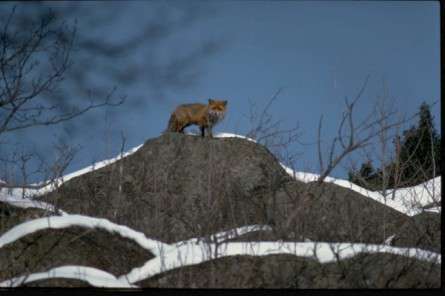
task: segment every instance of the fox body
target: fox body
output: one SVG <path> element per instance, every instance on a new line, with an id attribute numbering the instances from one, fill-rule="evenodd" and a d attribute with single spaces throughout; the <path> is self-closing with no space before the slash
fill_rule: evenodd
<path id="1" fill-rule="evenodd" d="M 207 136 L 212 137 L 212 127 L 224 118 L 227 107 L 227 101 L 223 100 L 215 100 L 209 99 L 207 105 L 199 103 L 179 105 L 171 115 L 168 125 L 167 131 L 172 132 L 178 132 L 183 133 L 185 128 L 193 124 L 199 126 L 201 130 L 201 136 L 205 137 L 205 130 L 207 130 Z"/>

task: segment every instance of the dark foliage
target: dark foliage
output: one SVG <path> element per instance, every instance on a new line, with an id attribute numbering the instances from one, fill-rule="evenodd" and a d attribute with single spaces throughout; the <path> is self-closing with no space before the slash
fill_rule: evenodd
<path id="1" fill-rule="evenodd" d="M 362 164 L 358 171 L 349 171 L 349 180 L 361 186 L 371 190 L 383 190 L 389 188 L 397 188 L 414 186 L 441 175 L 440 162 L 440 136 L 435 129 L 429 105 L 424 102 L 420 107 L 418 124 L 404 131 L 402 137 L 398 136 L 394 138 L 393 142 L 395 151 L 393 160 L 383 168 L 374 168 L 370 160 Z"/>

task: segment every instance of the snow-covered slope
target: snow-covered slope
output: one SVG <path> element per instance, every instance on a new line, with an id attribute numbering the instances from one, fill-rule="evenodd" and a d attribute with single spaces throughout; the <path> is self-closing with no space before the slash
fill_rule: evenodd
<path id="1" fill-rule="evenodd" d="M 338 179 L 330 177 L 325 178 L 325 182 L 333 183 L 339 186 L 347 188 L 386 205 L 394 209 L 407 215 L 412 216 L 424 211 L 441 212 L 441 208 L 438 206 L 426 209 L 423 208 L 433 203 L 439 204 L 441 200 L 441 178 L 440 176 L 413 187 L 401 188 L 394 190 L 390 190 L 384 195 L 376 191 L 370 191 L 346 180 Z M 312 173 L 295 171 L 281 163 L 281 165 L 289 175 L 300 181 L 307 183 L 309 182 L 316 181 L 320 175 Z M 255 140 L 244 136 L 228 133 L 221 133 L 216 135 L 216 137 L 235 137 L 244 139 L 255 142 Z"/>
<path id="2" fill-rule="evenodd" d="M 138 286 L 129 284 L 126 279 L 119 279 L 107 272 L 92 267 L 84 266 L 67 265 L 53 268 L 45 272 L 43 272 L 28 274 L 10 279 L 0 283 L 0 287 L 16 287 L 28 283 L 41 280 L 58 278 L 75 279 L 87 282 L 92 286 L 96 287 L 117 288 L 133 288 Z"/>
<path id="3" fill-rule="evenodd" d="M 129 273 L 117 277 L 105 271 L 86 266 L 59 266 L 48 271 L 21 276 L 1 282 L 0 287 L 16 286 L 33 281 L 52 278 L 63 278 L 83 280 L 97 287 L 134 287 L 135 283 L 176 268 L 198 264 L 219 258 L 238 255 L 259 256 L 264 256 L 276 254 L 286 254 L 314 259 L 322 263 L 334 262 L 337 260 L 350 258 L 363 253 L 384 253 L 400 255 L 441 265 L 441 254 L 416 248 L 404 248 L 382 245 L 355 243 L 299 242 L 266 241 L 246 242 L 235 242 L 227 241 L 237 236 L 260 230 L 267 231 L 272 229 L 266 225 L 250 225 L 218 233 L 210 236 L 215 238 L 216 243 L 210 243 L 198 238 L 189 239 L 170 244 L 147 238 L 144 234 L 124 226 L 113 223 L 105 219 L 101 219 L 80 215 L 67 215 L 62 217 L 56 216 L 41 218 L 25 222 L 14 227 L 0 236 L 0 248 L 25 236 L 44 229 L 57 229 L 78 226 L 88 228 L 99 228 L 135 241 L 141 247 L 152 252 L 156 256 L 145 262 L 142 266 L 133 268 Z"/>
<path id="4" fill-rule="evenodd" d="M 412 187 L 399 189 L 389 192 L 385 196 L 379 192 L 375 191 L 370 191 L 346 180 L 327 177 L 324 182 L 330 182 L 357 192 L 363 195 L 386 205 L 398 211 L 410 216 L 416 215 L 426 209 L 422 209 L 434 202 L 440 203 L 441 197 L 441 177 L 437 177 L 422 184 Z M 0 188 L 0 201 L 10 203 L 20 207 L 33 207 L 44 208 L 52 210 L 51 206 L 43 203 L 31 202 L 30 198 L 44 194 L 54 190 L 63 183 L 73 178 L 106 166 L 122 158 L 131 155 L 143 146 L 139 145 L 113 158 L 101 161 L 80 170 L 68 174 L 51 182 L 46 181 L 41 183 L 32 185 L 37 186 L 40 184 L 49 184 L 38 189 L 6 188 Z M 313 173 L 296 171 L 282 164 L 281 165 L 291 177 L 306 183 L 318 180 L 319 175 Z M 232 137 L 245 139 L 249 141 L 255 142 L 255 140 L 244 136 L 230 133 L 217 133 L 214 137 L 221 138 L 225 138 Z M 441 212 L 441 207 L 431 207 L 425 211 Z M 191 133 L 188 134 L 192 135 L 199 136 Z"/>
<path id="5" fill-rule="evenodd" d="M 85 174 L 98 169 L 102 168 L 119 160 L 134 153 L 144 145 L 142 144 L 131 149 L 124 153 L 120 154 L 113 158 L 108 159 L 98 162 L 79 170 L 65 175 L 61 177 L 51 181 L 46 181 L 33 184 L 29 187 L 42 187 L 37 189 L 33 188 L 0 188 L 0 202 L 3 195 L 8 195 L 18 197 L 30 197 L 37 196 L 45 194 L 54 190 L 62 184 L 67 181 L 78 176 Z"/>
<path id="6" fill-rule="evenodd" d="M 347 188 L 386 205 L 398 211 L 410 216 L 416 215 L 423 211 L 441 212 L 440 207 L 433 207 L 426 210 L 423 208 L 433 203 L 440 203 L 441 199 L 441 178 L 440 176 L 413 187 L 402 188 L 390 190 L 384 195 L 377 191 L 370 191 L 346 180 L 338 179 L 330 177 L 325 178 L 325 182 L 333 183 L 339 186 Z M 318 180 L 319 175 L 311 173 L 301 172 L 297 172 L 288 167 L 283 164 L 281 164 L 288 174 L 295 177 L 298 180 L 306 183 Z"/>
<path id="7" fill-rule="evenodd" d="M 29 187 L 41 187 L 39 188 L 0 188 L 0 202 L 4 202 L 22 208 L 39 208 L 54 212 L 56 210 L 53 206 L 43 202 L 32 200 L 32 198 L 51 192 L 60 186 L 65 182 L 79 176 L 93 171 L 102 168 L 115 162 L 134 153 L 143 146 L 143 143 L 115 157 L 98 162 L 79 170 L 65 175 L 52 181 L 46 181 L 33 184 Z M 66 212 L 58 210 L 60 214 L 64 215 Z"/>

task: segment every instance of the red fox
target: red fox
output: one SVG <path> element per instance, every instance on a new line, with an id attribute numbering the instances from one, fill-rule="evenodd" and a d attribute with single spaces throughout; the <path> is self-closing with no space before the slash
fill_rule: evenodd
<path id="1" fill-rule="evenodd" d="M 178 132 L 182 133 L 187 126 L 194 124 L 199 126 L 201 130 L 201 136 L 205 137 L 205 130 L 207 130 L 207 136 L 212 137 L 212 127 L 224 118 L 227 107 L 227 100 L 216 100 L 208 99 L 208 105 L 199 103 L 179 105 L 171 115 L 169 121 L 167 131 L 170 132 Z"/>

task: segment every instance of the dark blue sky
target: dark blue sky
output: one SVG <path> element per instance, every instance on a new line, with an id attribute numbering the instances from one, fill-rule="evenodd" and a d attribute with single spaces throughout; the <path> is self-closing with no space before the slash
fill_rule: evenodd
<path id="1" fill-rule="evenodd" d="M 273 117 L 283 121 L 283 128 L 290 128 L 298 123 L 302 133 L 301 142 L 315 143 L 319 118 L 323 113 L 324 123 L 323 139 L 327 140 L 335 134 L 344 107 L 343 102 L 345 96 L 351 98 L 358 92 L 366 76 L 370 75 L 368 86 L 358 106 L 357 119 L 369 112 L 379 96 L 383 94 L 384 83 L 399 112 L 409 115 L 417 111 L 422 101 L 429 103 L 438 102 L 432 110 L 436 125 L 439 131 L 440 111 L 439 2 L 387 1 L 326 1 L 204 1 L 194 3 L 212 12 L 192 25 L 170 36 L 162 45 L 167 57 L 187 51 L 190 46 L 212 39 L 221 43 L 221 49 L 210 57 L 197 69 L 198 81 L 186 87 L 169 89 L 167 86 L 159 96 L 145 85 L 129 86 L 116 84 L 120 92 L 128 94 L 129 100 L 138 93 L 146 93 L 145 103 L 134 109 L 124 105 L 112 111 L 108 109 L 93 112 L 90 116 L 102 118 L 96 126 L 90 126 L 72 140 L 70 144 L 82 146 L 68 172 L 112 156 L 120 149 L 120 131 L 126 134 L 128 149 L 160 134 L 165 129 L 169 115 L 177 104 L 189 102 L 205 102 L 210 96 L 229 100 L 227 118 L 214 130 L 221 132 L 246 133 L 249 129 L 249 123 L 245 116 L 249 111 L 249 99 L 262 107 L 279 88 L 284 88 L 271 110 Z M 138 30 L 138 19 L 150 14 L 152 2 L 139 1 L 130 3 L 112 2 L 121 11 L 120 19 L 108 26 L 101 34 L 119 38 Z M 293 149 L 303 153 L 295 164 L 297 170 L 316 172 L 318 167 L 316 145 L 294 145 Z M 49 129 L 37 129 L 26 135 L 33 146 L 51 150 L 49 145 L 64 131 L 60 126 Z M 347 172 L 340 167 L 331 175 L 344 178 Z M 81 5 L 99 9 L 102 4 L 82 1 Z M 141 51 L 128 58 L 143 59 L 146 53 Z M 170 0 L 162 4 L 169 8 Z"/>

